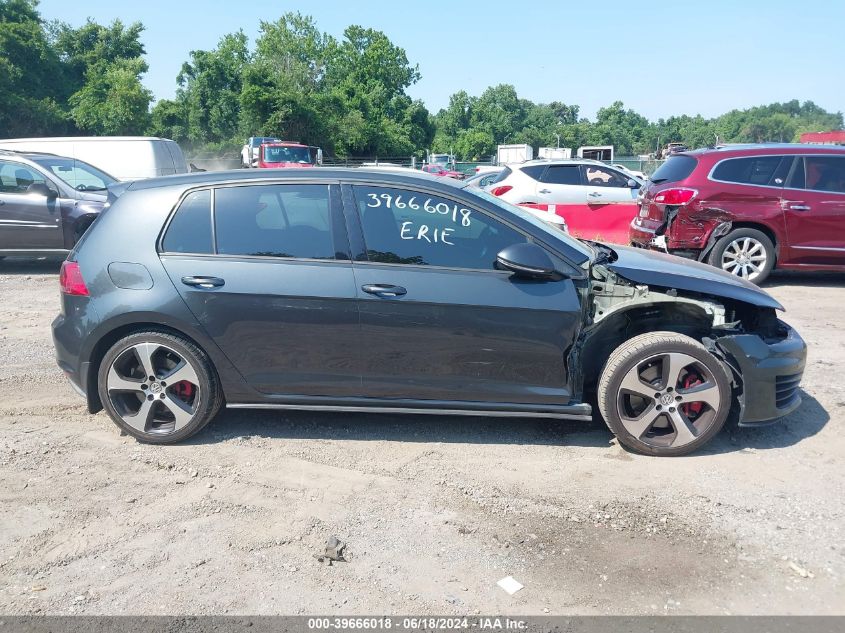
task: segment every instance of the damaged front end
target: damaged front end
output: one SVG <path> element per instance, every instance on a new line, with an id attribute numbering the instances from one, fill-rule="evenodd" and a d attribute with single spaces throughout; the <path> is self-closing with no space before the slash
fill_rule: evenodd
<path id="1" fill-rule="evenodd" d="M 633 253 L 648 253 L 637 249 L 619 249 L 617 261 L 595 264 L 591 268 L 585 318 L 587 324 L 573 350 L 569 366 L 583 370 L 579 377 L 584 393 L 591 392 L 607 358 L 623 342 L 645 332 L 670 331 L 686 335 L 700 342 L 723 363 L 731 377 L 734 394 L 733 418 L 741 425 L 756 425 L 775 420 L 795 410 L 801 403 L 799 386 L 806 359 L 806 345 L 797 332 L 777 318 L 775 310 L 783 308 L 766 293 L 753 286 L 726 281 L 720 271 L 698 276 L 698 264 L 651 252 L 645 262 L 630 262 Z"/>

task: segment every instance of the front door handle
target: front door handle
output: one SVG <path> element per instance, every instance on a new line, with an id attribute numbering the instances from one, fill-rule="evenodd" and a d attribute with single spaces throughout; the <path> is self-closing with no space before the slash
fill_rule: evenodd
<path id="1" fill-rule="evenodd" d="M 542 189 L 538 191 L 540 192 L 538 193 L 545 194 L 551 193 L 551 190 L 546 189 Z"/>
<path id="2" fill-rule="evenodd" d="M 602 194 L 597 192 L 591 192 L 587 195 L 590 197 L 596 198 L 597 197 L 601 197 Z"/>
<path id="3" fill-rule="evenodd" d="M 397 297 L 405 295 L 407 291 L 404 287 L 387 284 L 366 284 L 361 287 L 364 292 L 378 296 L 387 298 L 392 297 Z"/>
<path id="4" fill-rule="evenodd" d="M 223 279 L 217 277 L 197 276 L 186 276 L 181 279 L 183 284 L 190 286 L 208 289 L 223 286 L 225 282 Z"/>
<path id="5" fill-rule="evenodd" d="M 801 211 L 808 211 L 812 208 L 811 207 L 807 205 L 791 204 L 789 206 L 788 204 L 788 209 L 792 210 Z"/>

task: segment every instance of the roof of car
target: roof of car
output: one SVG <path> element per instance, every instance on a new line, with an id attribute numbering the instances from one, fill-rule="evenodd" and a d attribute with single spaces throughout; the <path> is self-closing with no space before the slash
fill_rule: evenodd
<path id="1" fill-rule="evenodd" d="M 212 171 L 166 176 L 135 181 L 126 187 L 130 190 L 138 190 L 174 186 L 195 186 L 225 184 L 253 181 L 274 180 L 325 180 L 329 181 L 348 180 L 394 182 L 398 184 L 419 181 L 448 188 L 461 189 L 465 187 L 465 183 L 451 178 L 438 177 L 419 171 L 399 170 L 333 167 L 316 167 L 309 169 L 243 169 L 223 171 Z"/>
<path id="2" fill-rule="evenodd" d="M 714 154 L 722 155 L 727 154 L 745 154 L 749 155 L 773 153 L 795 154 L 800 153 L 820 153 L 841 154 L 845 153 L 845 146 L 792 143 L 758 143 L 756 144 L 729 144 L 680 152 L 674 155 L 691 155 L 696 156 Z"/>
<path id="3" fill-rule="evenodd" d="M 531 165 L 555 165 L 578 164 L 597 164 L 604 165 L 605 163 L 594 159 L 582 158 L 560 159 L 552 159 L 540 158 L 517 164 L 512 164 L 513 166 L 520 167 Z"/>

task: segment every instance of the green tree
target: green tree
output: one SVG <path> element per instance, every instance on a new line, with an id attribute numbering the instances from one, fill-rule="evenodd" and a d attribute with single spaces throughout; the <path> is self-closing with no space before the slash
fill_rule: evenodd
<path id="1" fill-rule="evenodd" d="M 178 85 L 177 101 L 185 118 L 181 126 L 175 128 L 184 134 L 184 138 L 194 144 L 231 141 L 239 135 L 241 124 L 241 100 L 244 72 L 250 61 L 246 35 L 241 30 L 236 33 L 225 35 L 219 42 L 217 48 L 211 51 L 194 50 L 190 54 L 190 60 L 184 63 L 177 78 Z M 175 115 L 176 111 L 167 104 L 161 107 L 166 108 L 169 115 Z M 158 118 L 165 113 L 160 112 Z"/>
<path id="2" fill-rule="evenodd" d="M 149 106 L 153 94 L 141 84 L 140 77 L 147 69 L 146 63 L 140 58 L 126 60 L 120 60 L 110 63 L 102 61 L 88 69 L 85 86 L 70 97 L 71 115 L 79 129 L 92 134 L 105 135 L 126 135 L 137 134 L 148 129 L 150 121 Z"/>
<path id="3" fill-rule="evenodd" d="M 49 42 L 35 0 L 0 0 L 0 136 L 18 136 L 59 133 L 66 132 L 71 126 L 61 104 L 65 91 L 62 85 L 61 63 L 55 50 Z"/>

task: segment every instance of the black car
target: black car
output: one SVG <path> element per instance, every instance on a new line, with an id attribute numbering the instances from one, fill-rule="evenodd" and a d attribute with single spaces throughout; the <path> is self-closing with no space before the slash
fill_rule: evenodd
<path id="1" fill-rule="evenodd" d="M 44 255 L 69 251 L 102 209 L 107 199 L 107 187 L 116 182 L 114 178 L 89 164 L 75 159 L 44 153 L 17 152 L 0 150 L 0 258 L 9 255 Z"/>
<path id="2" fill-rule="evenodd" d="M 61 274 L 63 309 L 52 325 L 59 364 L 95 413 L 103 407 L 122 430 L 145 442 L 170 443 L 190 437 L 213 419 L 220 407 L 557 418 L 590 421 L 594 403 L 621 443 L 644 454 L 679 455 L 698 449 L 714 436 L 730 416 L 746 426 L 772 420 L 798 408 L 806 348 L 798 334 L 775 316 L 783 306 L 755 285 L 710 267 L 660 253 L 579 241 L 524 211 L 455 180 L 392 172 L 330 169 L 204 173 L 124 183 L 109 188 L 112 201 L 64 262 Z"/>

